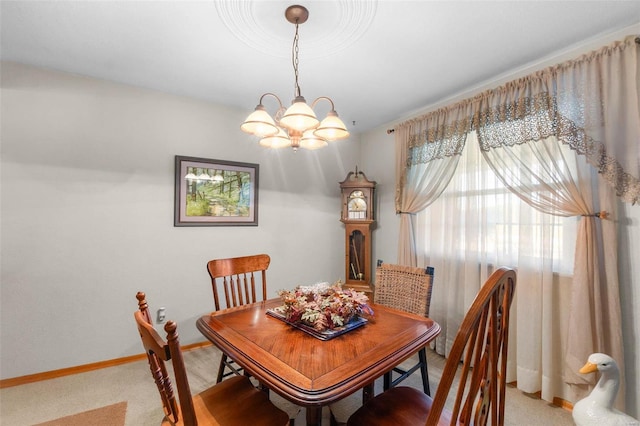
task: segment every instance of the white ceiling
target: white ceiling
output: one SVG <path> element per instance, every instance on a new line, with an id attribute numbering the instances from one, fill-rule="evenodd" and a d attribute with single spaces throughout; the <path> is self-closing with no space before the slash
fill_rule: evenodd
<path id="1" fill-rule="evenodd" d="M 300 87 L 308 102 L 319 96 L 329 96 L 334 100 L 337 112 L 354 134 L 403 118 L 413 112 L 479 86 L 515 69 L 521 68 L 575 45 L 640 23 L 640 1 L 436 1 L 348 0 L 318 1 L 300 0 L 310 11 L 309 20 L 300 26 Z M 1 23 L 1 59 L 45 67 L 201 99 L 252 111 L 262 93 L 275 92 L 287 106 L 295 94 L 291 49 L 295 27 L 284 19 L 284 10 L 295 1 L 246 0 L 188 1 L 2 1 L 0 5 Z M 327 107 L 318 105 L 317 113 L 324 116 Z M 265 105 L 271 113 L 277 106 L 266 101 Z"/>

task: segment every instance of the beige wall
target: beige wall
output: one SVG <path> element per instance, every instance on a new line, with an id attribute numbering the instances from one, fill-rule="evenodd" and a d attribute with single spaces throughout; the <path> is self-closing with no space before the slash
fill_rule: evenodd
<path id="1" fill-rule="evenodd" d="M 238 129 L 249 110 L 234 110 L 202 102 L 88 78 L 2 62 L 1 126 L 1 307 L 1 378 L 10 378 L 142 353 L 132 318 L 137 290 L 146 290 L 152 309 L 165 305 L 168 318 L 178 321 L 183 344 L 204 340 L 194 326 L 197 316 L 214 309 L 206 266 L 208 259 L 264 252 L 273 256 L 267 280 L 271 297 L 278 289 L 343 278 L 343 234 L 338 183 L 356 166 L 360 150 L 357 136 L 319 151 L 269 151 L 259 147 L 253 139 Z M 260 164 L 259 227 L 173 227 L 175 154 Z"/>

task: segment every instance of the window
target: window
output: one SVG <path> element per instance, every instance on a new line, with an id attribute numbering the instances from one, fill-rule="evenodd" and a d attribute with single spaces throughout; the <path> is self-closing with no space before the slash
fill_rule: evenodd
<path id="1" fill-rule="evenodd" d="M 456 171 L 448 187 L 434 203 L 417 216 L 417 237 L 418 251 L 423 253 L 425 264 L 436 264 L 440 262 L 454 262 L 459 268 L 462 264 L 507 265 L 516 266 L 524 262 L 531 265 L 552 261 L 552 270 L 563 275 L 571 275 L 573 267 L 577 219 L 573 216 L 568 218 L 542 213 L 527 204 L 502 184 L 481 155 L 475 134 L 471 134 L 468 138 Z"/>

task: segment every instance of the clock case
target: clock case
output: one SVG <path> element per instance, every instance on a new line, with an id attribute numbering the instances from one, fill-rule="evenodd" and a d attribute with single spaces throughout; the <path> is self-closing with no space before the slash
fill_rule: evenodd
<path id="1" fill-rule="evenodd" d="M 375 225 L 375 192 L 376 182 L 368 180 L 364 173 L 356 168 L 356 172 L 349 172 L 344 181 L 340 182 L 342 201 L 341 222 L 345 223 L 345 286 L 366 293 L 373 301 L 372 273 L 372 231 Z"/>

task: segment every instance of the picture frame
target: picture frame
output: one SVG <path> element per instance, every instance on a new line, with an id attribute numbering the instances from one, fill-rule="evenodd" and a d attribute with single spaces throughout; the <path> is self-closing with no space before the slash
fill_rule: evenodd
<path id="1" fill-rule="evenodd" d="M 258 208 L 259 164 L 175 155 L 175 197 L 174 226 L 258 226 Z"/>

